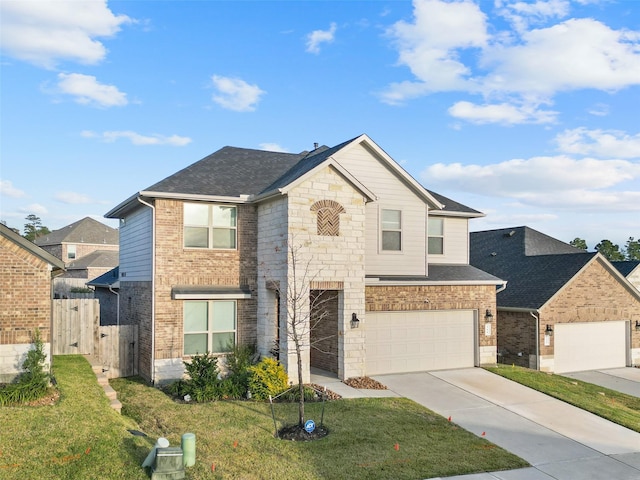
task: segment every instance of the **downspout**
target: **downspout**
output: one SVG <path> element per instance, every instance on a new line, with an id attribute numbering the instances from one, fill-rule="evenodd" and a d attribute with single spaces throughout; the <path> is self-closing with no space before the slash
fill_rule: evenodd
<path id="1" fill-rule="evenodd" d="M 532 310 L 529 312 L 532 317 L 537 321 L 535 323 L 536 327 L 535 326 L 536 333 L 535 337 L 536 339 L 536 370 L 539 371 L 540 369 L 540 356 L 539 333 L 540 329 L 539 318 L 539 313 L 537 310 L 535 311 L 538 315 L 537 317 Z"/>
<path id="2" fill-rule="evenodd" d="M 110 292 L 116 295 L 117 303 L 117 311 L 116 309 L 117 315 L 117 325 L 119 328 L 120 324 L 120 296 L 119 292 L 116 292 L 110 285 L 108 288 Z"/>
<path id="3" fill-rule="evenodd" d="M 151 384 L 155 385 L 155 286 L 156 264 L 156 244 L 155 240 L 156 236 L 155 209 L 154 205 L 144 201 L 138 195 L 137 199 L 140 203 L 149 207 L 152 211 L 152 266 L 151 313 Z"/>

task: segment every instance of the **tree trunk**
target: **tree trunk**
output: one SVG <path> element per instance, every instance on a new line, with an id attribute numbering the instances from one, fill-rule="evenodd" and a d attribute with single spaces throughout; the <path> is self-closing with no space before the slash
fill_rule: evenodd
<path id="1" fill-rule="evenodd" d="M 304 409 L 304 389 L 303 380 L 302 367 L 301 348 L 297 341 L 296 343 L 296 349 L 297 359 L 299 391 L 300 398 L 299 399 L 299 425 L 303 428 L 305 420 Z"/>

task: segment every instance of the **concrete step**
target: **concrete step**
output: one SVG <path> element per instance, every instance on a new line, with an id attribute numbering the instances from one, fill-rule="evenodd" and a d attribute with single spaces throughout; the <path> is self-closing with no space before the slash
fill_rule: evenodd
<path id="1" fill-rule="evenodd" d="M 112 400 L 117 399 L 117 393 L 111 386 L 107 385 L 103 387 L 106 395 L 109 400 Z"/>
<path id="2" fill-rule="evenodd" d="M 110 406 L 119 413 L 121 413 L 122 405 L 120 401 L 116 399 L 112 399 L 110 402 Z"/>
<path id="3" fill-rule="evenodd" d="M 103 373 L 100 373 L 96 375 L 98 384 L 102 386 L 108 386 L 109 384 L 107 376 Z"/>

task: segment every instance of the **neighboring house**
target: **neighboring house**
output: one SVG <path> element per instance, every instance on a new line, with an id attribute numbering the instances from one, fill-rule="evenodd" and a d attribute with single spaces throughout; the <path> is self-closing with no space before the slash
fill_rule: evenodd
<path id="1" fill-rule="evenodd" d="M 640 261 L 615 261 L 611 262 L 618 271 L 633 285 L 640 291 Z"/>
<path id="2" fill-rule="evenodd" d="M 39 329 L 49 365 L 51 347 L 52 299 L 52 278 L 64 272 L 64 263 L 60 260 L 42 249 L 4 225 L 0 223 L 0 383 L 12 381 L 21 371 L 22 363 L 31 347 L 35 330 Z"/>
<path id="3" fill-rule="evenodd" d="M 279 341 L 279 357 L 291 377 L 297 374 L 296 358 L 286 330 L 287 308 L 286 288 L 296 283 L 311 290 L 309 297 L 324 296 L 322 319 L 304 343 L 321 342 L 321 349 L 303 349 L 303 378 L 308 381 L 311 367 L 331 371 L 341 379 L 374 374 L 465 367 L 496 362 L 495 310 L 496 288 L 503 281 L 469 265 L 468 221 L 484 214 L 427 191 L 365 134 L 331 148 L 325 147 L 295 154 L 226 147 L 128 198 L 105 215 L 120 220 L 119 298 L 122 323 L 139 323 L 139 372 L 151 382 L 163 382 L 183 376 L 183 361 L 200 352 L 225 353 L 229 341 L 256 345 L 261 355 L 268 355 Z M 306 301 L 299 313 L 309 312 L 311 301 Z"/>
<path id="4" fill-rule="evenodd" d="M 506 288 L 497 294 L 498 314 L 498 350 L 501 362 L 558 373 L 594 369 L 621 367 L 640 364 L 640 293 L 602 254 L 586 252 L 527 227 L 517 227 L 471 233 L 471 264 L 507 281 Z"/>
<path id="5" fill-rule="evenodd" d="M 116 267 L 111 270 L 88 282 L 86 285 L 94 289 L 94 298 L 99 299 L 100 309 L 100 326 L 120 325 L 119 310 L 119 267 Z"/>
<path id="6" fill-rule="evenodd" d="M 54 294 L 56 298 L 67 298 L 73 288 L 85 288 L 86 280 L 90 280 L 118 266 L 119 231 L 89 217 L 85 218 L 35 239 L 34 243 L 66 263 L 66 272 L 54 281 Z"/>

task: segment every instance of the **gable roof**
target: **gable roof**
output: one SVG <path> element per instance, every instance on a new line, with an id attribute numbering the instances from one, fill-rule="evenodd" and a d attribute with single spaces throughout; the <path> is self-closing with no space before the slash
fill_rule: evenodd
<path id="1" fill-rule="evenodd" d="M 427 191 L 444 207 L 440 210 L 433 210 L 429 213 L 431 214 L 439 215 L 442 211 L 442 214 L 466 214 L 463 216 L 472 217 L 484 217 L 485 214 L 453 200 L 435 192 L 427 189 Z"/>
<path id="2" fill-rule="evenodd" d="M 223 201 L 242 203 L 254 201 L 271 195 L 285 192 L 287 187 L 322 165 L 332 165 L 344 176 L 369 198 L 376 198 L 371 192 L 338 163 L 334 156 L 356 145 L 362 145 L 378 158 L 413 191 L 434 209 L 444 208 L 436 196 L 421 185 L 367 136 L 363 134 L 333 147 L 322 146 L 310 152 L 306 151 L 296 154 L 231 147 L 227 146 L 139 192 L 127 199 L 104 215 L 108 218 L 118 218 L 127 211 L 138 206 L 137 198 L 145 197 L 156 198 L 174 198 L 196 200 Z M 448 201 L 448 212 L 468 216 L 482 216 L 483 214 L 444 197 L 440 196 Z"/>
<path id="3" fill-rule="evenodd" d="M 475 232 L 470 233 L 470 263 L 476 267 L 508 281 L 506 289 L 498 293 L 497 302 L 499 307 L 539 309 L 549 300 L 598 254 L 586 252 L 527 227 L 517 227 L 487 231 Z"/>
<path id="4" fill-rule="evenodd" d="M 18 234 L 5 225 L 0 223 L 0 235 L 42 260 L 52 266 L 53 270 L 65 270 L 64 262 Z"/>
<path id="5" fill-rule="evenodd" d="M 119 231 L 90 217 L 86 217 L 82 219 L 64 227 L 37 238 L 34 243 L 40 246 L 56 245 L 64 243 L 105 244 L 106 245 L 118 245 L 119 241 Z"/>

